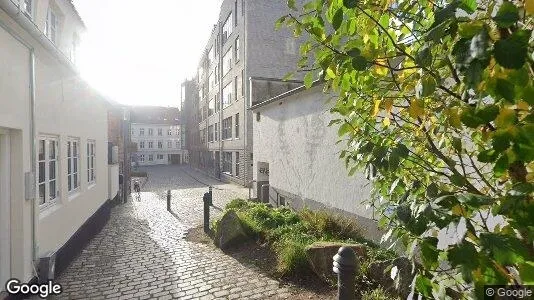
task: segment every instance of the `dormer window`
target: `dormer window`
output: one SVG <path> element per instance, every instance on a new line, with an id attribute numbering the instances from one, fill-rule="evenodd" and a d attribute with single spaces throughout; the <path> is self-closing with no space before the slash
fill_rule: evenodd
<path id="1" fill-rule="evenodd" d="M 23 0 L 22 2 L 22 6 L 21 8 L 25 15 L 31 19 L 32 19 L 33 11 L 33 5 L 32 5 L 33 0 Z"/>
<path id="2" fill-rule="evenodd" d="M 52 8 L 49 8 L 48 14 L 46 22 L 45 32 L 47 37 L 54 43 L 57 44 L 58 40 L 58 17 L 57 15 Z"/>

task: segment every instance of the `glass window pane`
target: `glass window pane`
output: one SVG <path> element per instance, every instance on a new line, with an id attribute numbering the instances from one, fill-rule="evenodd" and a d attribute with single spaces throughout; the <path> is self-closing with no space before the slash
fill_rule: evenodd
<path id="1" fill-rule="evenodd" d="M 95 179 L 95 177 L 94 170 L 91 170 L 91 181 L 94 181 Z"/>
<path id="2" fill-rule="evenodd" d="M 71 147 L 71 142 L 67 142 L 67 157 L 71 157 L 72 156 Z"/>
<path id="3" fill-rule="evenodd" d="M 39 162 L 39 166 L 38 171 L 39 181 L 37 182 L 41 183 L 45 181 L 45 162 Z"/>
<path id="4" fill-rule="evenodd" d="M 73 142 L 73 157 L 77 157 L 78 155 L 78 144 L 77 142 Z"/>
<path id="5" fill-rule="evenodd" d="M 55 141 L 49 141 L 49 158 L 53 160 L 56 158 L 56 146 Z"/>
<path id="6" fill-rule="evenodd" d="M 56 161 L 50 161 L 49 164 L 49 180 L 53 180 L 56 179 Z"/>
<path id="7" fill-rule="evenodd" d="M 44 204 L 45 202 L 45 184 L 40 184 L 38 190 L 39 188 L 39 204 Z"/>
<path id="8" fill-rule="evenodd" d="M 71 174 L 72 172 L 72 160 L 70 159 L 67 160 L 68 164 L 68 174 Z"/>
<path id="9" fill-rule="evenodd" d="M 68 190 L 71 191 L 72 189 L 72 176 L 70 173 L 68 176 Z"/>
<path id="10" fill-rule="evenodd" d="M 38 160 L 44 160 L 45 158 L 45 140 L 39 140 L 39 149 Z"/>
<path id="11" fill-rule="evenodd" d="M 56 181 L 54 180 L 55 181 L 51 181 L 49 187 L 49 192 L 50 200 L 52 200 L 56 198 Z"/>
<path id="12" fill-rule="evenodd" d="M 76 172 L 74 175 L 73 173 L 73 177 L 74 185 L 73 183 L 74 188 L 77 188 L 78 186 L 78 177 Z"/>

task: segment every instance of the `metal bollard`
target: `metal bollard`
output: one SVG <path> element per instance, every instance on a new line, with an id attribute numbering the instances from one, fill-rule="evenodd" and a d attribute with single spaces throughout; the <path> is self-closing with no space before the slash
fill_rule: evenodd
<path id="1" fill-rule="evenodd" d="M 204 231 L 205 233 L 209 233 L 210 232 L 209 223 L 210 215 L 209 217 L 210 211 L 210 205 L 211 199 L 209 191 L 208 193 L 205 193 L 203 197 L 204 209 Z"/>
<path id="2" fill-rule="evenodd" d="M 212 186 L 209 186 L 209 199 L 210 201 L 209 205 L 212 206 L 213 206 L 213 199 Z"/>
<path id="3" fill-rule="evenodd" d="M 359 269 L 359 263 L 357 260 L 355 252 L 351 248 L 347 247 L 341 247 L 338 252 L 333 258 L 333 272 L 338 275 L 338 300 L 350 300 L 355 299 L 355 281 L 356 273 Z"/>
<path id="4" fill-rule="evenodd" d="M 167 209 L 170 213 L 171 209 L 171 192 L 169 189 L 167 192 Z"/>

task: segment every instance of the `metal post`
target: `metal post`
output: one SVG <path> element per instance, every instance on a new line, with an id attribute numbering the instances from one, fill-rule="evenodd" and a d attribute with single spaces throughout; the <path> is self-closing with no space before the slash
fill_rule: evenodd
<path id="1" fill-rule="evenodd" d="M 355 294 L 355 281 L 356 273 L 359 269 L 359 263 L 356 257 L 355 253 L 351 248 L 347 247 L 341 247 L 338 252 L 333 258 L 333 270 L 338 276 L 338 300 L 349 300 L 356 299 Z"/>
<path id="2" fill-rule="evenodd" d="M 170 213 L 171 209 L 171 192 L 169 189 L 167 192 L 167 209 Z"/>
<path id="3" fill-rule="evenodd" d="M 209 233 L 210 232 L 209 223 L 210 215 L 209 217 L 210 211 L 210 193 L 208 192 L 209 193 L 205 193 L 203 197 L 204 211 L 204 231 L 205 233 Z"/>
<path id="4" fill-rule="evenodd" d="M 212 186 L 209 186 L 209 199 L 210 201 L 209 205 L 212 206 L 213 206 L 213 199 Z"/>

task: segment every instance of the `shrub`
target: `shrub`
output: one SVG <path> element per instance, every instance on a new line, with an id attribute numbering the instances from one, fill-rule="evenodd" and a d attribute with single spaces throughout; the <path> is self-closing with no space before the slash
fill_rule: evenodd
<path id="1" fill-rule="evenodd" d="M 363 292 L 362 295 L 362 300 L 392 300 L 396 299 L 396 298 L 389 295 L 381 288 L 376 288 L 376 289 L 368 291 Z"/>
<path id="2" fill-rule="evenodd" d="M 318 237 L 327 235 L 329 238 L 342 240 L 349 239 L 357 241 L 362 240 L 361 230 L 355 221 L 341 216 L 328 213 L 324 211 L 314 211 L 307 209 L 305 209 L 299 212 L 299 217 L 311 233 Z"/>

